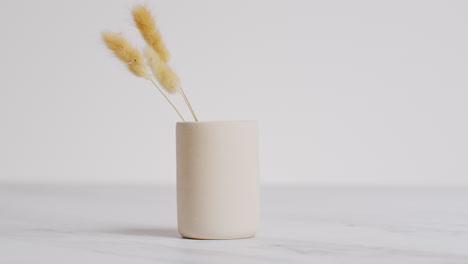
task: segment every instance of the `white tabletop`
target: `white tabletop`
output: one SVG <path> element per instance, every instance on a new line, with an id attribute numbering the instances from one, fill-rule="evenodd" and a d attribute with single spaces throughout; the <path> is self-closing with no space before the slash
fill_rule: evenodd
<path id="1" fill-rule="evenodd" d="M 237 264 L 252 263 L 399 263 L 468 263 L 468 188 L 444 188 L 414 187 L 410 188 L 358 187 L 282 186 L 262 188 L 262 222 L 260 231 L 255 238 L 235 240 L 194 240 L 180 238 L 177 232 L 175 186 L 90 186 L 44 185 L 5 185 L 0 185 L 0 263 L 16 264 L 23 263 L 71 264 L 96 263 L 102 264 L 137 263 L 233 263 Z"/>

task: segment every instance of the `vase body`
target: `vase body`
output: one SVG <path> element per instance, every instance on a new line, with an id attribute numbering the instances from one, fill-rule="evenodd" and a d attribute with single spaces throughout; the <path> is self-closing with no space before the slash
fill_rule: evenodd
<path id="1" fill-rule="evenodd" d="M 259 189 L 258 176 L 259 172 L 258 159 L 258 123 L 254 121 L 223 121 L 221 122 L 179 122 L 176 127 L 177 161 L 177 196 L 178 218 L 178 230 L 183 237 L 198 239 L 232 239 L 252 237 L 256 234 L 259 222 Z"/>

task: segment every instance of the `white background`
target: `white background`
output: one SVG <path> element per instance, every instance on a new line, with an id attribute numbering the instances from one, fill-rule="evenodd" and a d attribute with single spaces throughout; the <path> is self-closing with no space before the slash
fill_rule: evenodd
<path id="1" fill-rule="evenodd" d="M 226 1 L 205 0 L 189 1 L 161 0 L 148 3 L 156 15 L 163 36 L 172 54 L 172 64 L 182 79 L 183 86 L 201 120 L 219 120 L 256 119 L 261 123 L 261 178 L 263 183 L 364 184 L 468 184 L 468 78 L 468 1 L 286 1 L 248 0 Z M 175 123 L 178 117 L 149 83 L 128 73 L 123 65 L 111 56 L 100 40 L 100 31 L 106 29 L 124 33 L 135 45 L 144 46 L 131 21 L 130 10 L 136 1 L 93 1 L 25 0 L 2 2 L 0 10 L 1 53 L 0 118 L 0 181 L 28 182 L 165 183 L 175 183 Z"/>

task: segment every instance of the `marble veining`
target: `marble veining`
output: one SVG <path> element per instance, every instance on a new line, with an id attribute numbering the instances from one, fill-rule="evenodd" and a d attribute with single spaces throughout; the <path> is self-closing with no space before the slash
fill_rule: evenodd
<path id="1" fill-rule="evenodd" d="M 175 186 L 118 186 L 26 185 L 2 184 L 0 188 L 0 263 L 65 263 L 69 264 L 80 263 L 201 263 L 361 263 L 468 263 L 468 188 L 460 187 L 337 187 L 315 186 L 262 186 L 262 213 L 261 228 L 256 238 L 233 240 L 196 240 L 179 238 L 176 227 Z"/>

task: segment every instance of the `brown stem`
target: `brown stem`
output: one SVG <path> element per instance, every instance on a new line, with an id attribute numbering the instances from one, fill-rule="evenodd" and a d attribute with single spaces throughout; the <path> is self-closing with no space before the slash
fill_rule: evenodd
<path id="1" fill-rule="evenodd" d="M 177 113 L 182 120 L 184 123 L 185 121 L 185 120 L 181 114 L 176 107 L 165 94 L 157 84 L 151 79 L 149 79 L 152 83 L 159 91 L 164 97 L 167 101 L 173 108 Z"/>
<path id="2" fill-rule="evenodd" d="M 180 92 L 186 103 L 195 121 L 198 122 L 198 119 L 186 95 L 181 86 L 180 88 Z"/>

